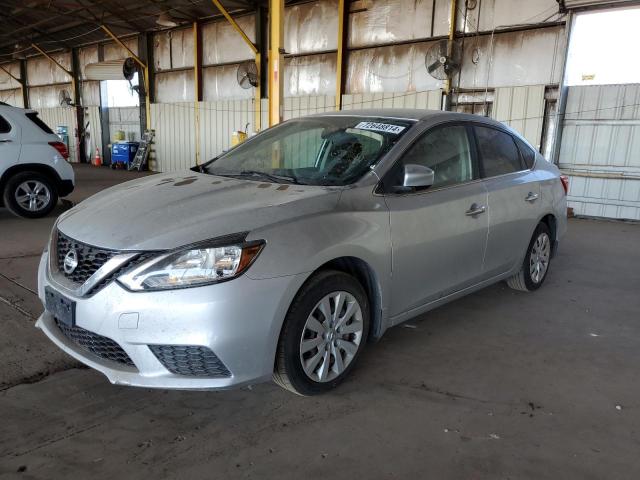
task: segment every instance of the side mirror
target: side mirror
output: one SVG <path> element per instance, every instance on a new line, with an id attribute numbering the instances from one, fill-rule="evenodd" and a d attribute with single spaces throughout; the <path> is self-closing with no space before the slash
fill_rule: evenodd
<path id="1" fill-rule="evenodd" d="M 434 182 L 435 172 L 430 168 L 422 165 L 414 164 L 406 164 L 404 167 L 403 187 L 413 189 L 423 189 L 432 186 Z"/>

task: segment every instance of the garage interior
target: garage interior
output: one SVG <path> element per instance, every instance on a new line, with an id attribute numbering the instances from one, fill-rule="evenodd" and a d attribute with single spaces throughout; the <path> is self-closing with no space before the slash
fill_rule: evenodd
<path id="1" fill-rule="evenodd" d="M 631 51 L 639 39 L 632 26 L 640 19 L 640 2 L 593 0 L 334 0 L 249 2 L 244 0 L 0 1 L 0 103 L 36 110 L 53 131 L 64 132 L 76 174 L 76 190 L 46 218 L 26 221 L 0 208 L 0 478 L 138 478 L 148 474 L 164 478 L 351 478 L 355 475 L 383 478 L 639 478 L 640 311 L 640 60 Z M 448 110 L 488 116 L 513 127 L 569 178 L 569 228 L 544 288 L 532 294 L 513 292 L 503 284 L 494 285 L 394 328 L 364 353 L 352 376 L 333 394 L 311 398 L 295 397 L 268 383 L 227 392 L 189 392 L 135 389 L 111 385 L 100 373 L 84 367 L 51 344 L 33 325 L 43 308 L 37 294 L 37 263 L 58 214 L 107 187 L 146 175 L 183 170 L 213 158 L 246 136 L 295 117 L 338 110 L 388 107 Z M 111 169 L 113 145 L 141 142 L 152 135 L 145 172 Z M 438 62 L 443 55 L 454 59 L 445 70 Z M 132 72 L 128 81 L 122 73 L 127 60 Z"/>

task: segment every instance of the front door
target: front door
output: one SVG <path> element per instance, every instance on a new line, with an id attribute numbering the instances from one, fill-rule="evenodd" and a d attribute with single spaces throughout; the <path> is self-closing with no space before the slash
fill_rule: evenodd
<path id="1" fill-rule="evenodd" d="M 478 170 L 468 128 L 463 125 L 448 125 L 431 128 L 413 144 L 385 178 L 385 198 L 390 211 L 390 218 L 392 245 L 392 282 L 391 315 L 395 316 L 433 301 L 478 282 L 481 276 L 488 229 L 487 194 L 484 184 L 479 179 Z M 425 190 L 407 191 L 392 185 L 402 185 L 404 166 L 409 164 L 419 164 L 431 168 L 435 172 L 434 184 Z"/>

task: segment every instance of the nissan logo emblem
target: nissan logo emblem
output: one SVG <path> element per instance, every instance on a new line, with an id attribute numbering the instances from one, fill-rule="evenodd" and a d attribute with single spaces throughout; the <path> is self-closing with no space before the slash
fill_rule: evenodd
<path id="1" fill-rule="evenodd" d="M 67 253 L 64 258 L 63 265 L 64 272 L 67 274 L 72 274 L 78 265 L 78 256 L 76 250 L 72 248 Z"/>

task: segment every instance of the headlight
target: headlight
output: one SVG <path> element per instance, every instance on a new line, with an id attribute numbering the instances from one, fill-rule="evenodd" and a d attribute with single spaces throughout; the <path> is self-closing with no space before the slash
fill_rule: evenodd
<path id="1" fill-rule="evenodd" d="M 221 246 L 203 246 L 199 248 L 192 248 L 164 254 L 149 261 L 119 277 L 118 281 L 130 290 L 138 291 L 161 290 L 200 286 L 230 279 L 238 276 L 244 272 L 257 257 L 264 246 L 264 242 L 260 241 Z"/>

